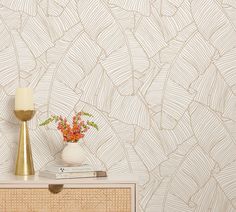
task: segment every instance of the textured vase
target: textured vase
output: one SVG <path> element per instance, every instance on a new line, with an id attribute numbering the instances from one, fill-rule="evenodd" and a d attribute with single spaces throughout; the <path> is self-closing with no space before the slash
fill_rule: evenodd
<path id="1" fill-rule="evenodd" d="M 68 164 L 75 165 L 79 165 L 83 163 L 86 159 L 86 155 L 84 150 L 82 146 L 78 143 L 72 143 L 68 142 L 64 148 L 62 152 L 61 157 L 64 162 Z"/>

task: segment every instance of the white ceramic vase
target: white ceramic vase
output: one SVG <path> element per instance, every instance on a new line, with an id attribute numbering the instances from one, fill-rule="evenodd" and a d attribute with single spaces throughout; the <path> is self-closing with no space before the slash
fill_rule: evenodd
<path id="1" fill-rule="evenodd" d="M 68 142 L 62 151 L 61 156 L 62 160 L 66 163 L 74 165 L 79 165 L 83 163 L 86 159 L 86 154 L 82 146 L 78 143 L 77 142 L 75 143 Z"/>

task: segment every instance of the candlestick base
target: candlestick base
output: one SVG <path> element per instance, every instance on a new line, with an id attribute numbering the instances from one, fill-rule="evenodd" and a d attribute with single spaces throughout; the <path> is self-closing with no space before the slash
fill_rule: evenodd
<path id="1" fill-rule="evenodd" d="M 20 129 L 20 134 L 18 148 L 17 160 L 16 161 L 15 175 L 19 175 L 24 176 L 33 175 L 35 174 L 33 162 L 31 147 L 30 142 L 28 129 L 27 125 L 27 121 L 31 119 L 34 116 L 35 112 L 34 110 L 25 110 L 27 111 L 21 110 L 15 110 L 14 112 L 17 118 L 22 121 Z"/>

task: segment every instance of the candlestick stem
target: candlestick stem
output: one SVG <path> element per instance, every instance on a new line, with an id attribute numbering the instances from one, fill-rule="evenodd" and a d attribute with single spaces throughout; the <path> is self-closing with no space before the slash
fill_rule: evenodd
<path id="1" fill-rule="evenodd" d="M 18 148 L 17 160 L 16 161 L 15 175 L 23 175 L 21 176 L 33 175 L 35 174 L 33 162 L 31 147 L 30 143 L 29 134 L 27 123 L 27 121 L 31 119 L 34 115 L 35 111 L 31 110 L 24 111 L 20 110 L 14 110 L 16 117 L 22 121 L 20 129 L 20 134 Z"/>

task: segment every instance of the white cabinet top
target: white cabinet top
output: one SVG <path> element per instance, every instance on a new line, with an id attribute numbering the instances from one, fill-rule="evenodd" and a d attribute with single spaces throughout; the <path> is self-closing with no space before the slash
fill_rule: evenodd
<path id="1" fill-rule="evenodd" d="M 106 177 L 88 178 L 66 179 L 56 179 L 58 180 L 48 178 L 40 177 L 36 174 L 33 176 L 17 176 L 13 174 L 9 173 L 10 174 L 0 174 L 0 188 L 4 188 L 31 187 L 43 187 L 48 185 L 49 184 L 59 184 L 70 185 L 75 184 L 79 185 L 83 187 L 82 185 L 89 185 L 93 186 L 94 184 L 107 186 L 116 184 L 119 185 L 132 184 L 136 184 L 137 182 L 137 178 L 132 175 L 128 175 L 110 176 Z"/>

